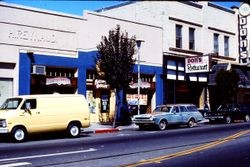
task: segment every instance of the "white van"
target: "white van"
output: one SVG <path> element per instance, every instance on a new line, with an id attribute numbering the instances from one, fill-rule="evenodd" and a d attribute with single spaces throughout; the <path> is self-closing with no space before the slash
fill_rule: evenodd
<path id="1" fill-rule="evenodd" d="M 82 95 L 53 94 L 49 95 L 26 95 L 9 98 L 3 104 L 0 109 L 0 134 L 9 134 L 13 140 L 17 142 L 21 142 L 26 140 L 29 133 L 35 133 L 65 130 L 72 137 L 76 137 L 80 136 L 81 128 L 90 127 L 90 114 L 88 104 L 84 96 Z"/>

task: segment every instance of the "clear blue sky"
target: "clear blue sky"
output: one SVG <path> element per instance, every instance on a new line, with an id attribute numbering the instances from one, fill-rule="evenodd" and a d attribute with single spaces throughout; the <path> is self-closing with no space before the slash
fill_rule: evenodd
<path id="1" fill-rule="evenodd" d="M 54 0 L 0 0 L 1 1 L 9 3 L 17 4 L 32 7 L 60 12 L 70 14 L 83 16 L 83 10 L 94 10 L 118 4 L 125 2 L 126 1 L 120 1 L 116 0 L 112 1 L 92 0 L 93 1 L 81 0 Z M 230 1 L 226 2 L 221 2 L 213 1 L 213 3 L 215 3 L 225 7 L 229 8 L 232 6 L 237 6 L 239 7 L 241 3 L 236 1 L 234 2 Z"/>

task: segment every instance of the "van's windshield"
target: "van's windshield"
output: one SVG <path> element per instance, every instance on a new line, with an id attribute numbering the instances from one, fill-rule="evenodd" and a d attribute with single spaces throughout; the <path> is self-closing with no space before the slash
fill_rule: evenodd
<path id="1" fill-rule="evenodd" d="M 13 109 L 17 109 L 20 104 L 22 100 L 22 98 L 9 98 L 11 99 L 7 99 L 3 104 L 0 109 L 0 110 Z"/>

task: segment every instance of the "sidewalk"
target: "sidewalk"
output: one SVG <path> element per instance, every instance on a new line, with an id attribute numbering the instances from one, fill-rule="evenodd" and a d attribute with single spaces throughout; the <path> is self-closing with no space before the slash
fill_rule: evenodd
<path id="1" fill-rule="evenodd" d="M 83 133 L 93 133 L 97 134 L 104 133 L 111 133 L 120 131 L 129 130 L 138 130 L 139 128 L 138 126 L 133 123 L 131 125 L 123 126 L 118 126 L 115 128 L 112 127 L 112 125 L 105 125 L 98 123 L 92 123 L 91 122 L 90 127 L 86 128 L 84 128 Z M 206 119 L 205 119 L 202 121 L 198 123 L 205 123 L 210 122 Z"/>
<path id="2" fill-rule="evenodd" d="M 123 126 L 118 126 L 115 128 L 114 129 L 112 125 L 105 125 L 98 123 L 92 123 L 91 122 L 90 127 L 86 128 L 85 127 L 83 133 L 93 133 L 97 134 L 102 133 L 109 133 L 121 131 L 126 130 L 137 130 L 138 128 L 138 126 L 132 123 L 131 125 Z"/>

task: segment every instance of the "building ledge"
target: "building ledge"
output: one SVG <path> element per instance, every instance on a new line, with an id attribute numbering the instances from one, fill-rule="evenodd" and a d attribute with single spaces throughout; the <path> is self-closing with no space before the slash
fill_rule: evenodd
<path id="1" fill-rule="evenodd" d="M 191 50 L 187 50 L 179 48 L 174 48 L 170 47 L 169 50 L 172 51 L 178 52 L 186 54 L 202 55 L 204 54 L 201 52 Z"/>

